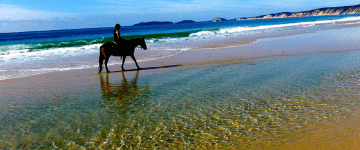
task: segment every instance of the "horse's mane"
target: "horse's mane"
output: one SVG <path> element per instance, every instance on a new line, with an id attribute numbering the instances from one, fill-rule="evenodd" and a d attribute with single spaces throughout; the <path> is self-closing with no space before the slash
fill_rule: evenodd
<path id="1" fill-rule="evenodd" d="M 130 42 L 134 43 L 133 42 L 141 40 L 140 38 L 136 38 L 132 39 L 124 39 L 124 41 Z"/>
<path id="2" fill-rule="evenodd" d="M 142 40 L 140 38 L 136 38 L 134 39 L 129 39 L 133 41 L 136 40 Z"/>

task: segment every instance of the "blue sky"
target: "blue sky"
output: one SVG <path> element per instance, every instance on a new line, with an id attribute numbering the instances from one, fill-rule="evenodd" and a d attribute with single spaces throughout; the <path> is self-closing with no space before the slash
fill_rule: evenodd
<path id="1" fill-rule="evenodd" d="M 242 17 L 250 17 L 286 11 L 292 12 L 309 10 L 322 7 L 347 6 L 360 4 L 359 0 L 270 0 L 178 0 L 59 0 L 55 1 L 33 0 L 1 0 L 0 5 L 0 33 L 9 32 L 35 31 L 44 30 L 72 29 L 79 28 L 113 27 L 117 22 L 124 26 L 129 26 L 140 22 L 157 21 L 169 21 L 176 22 L 184 20 L 207 21 L 219 17 L 230 19 Z"/>

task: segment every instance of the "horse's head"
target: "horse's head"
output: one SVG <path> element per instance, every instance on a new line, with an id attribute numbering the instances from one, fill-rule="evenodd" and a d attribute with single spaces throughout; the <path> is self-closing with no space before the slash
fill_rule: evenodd
<path id="1" fill-rule="evenodd" d="M 145 41 L 145 37 L 141 37 L 140 39 L 141 43 L 140 41 L 140 46 L 145 50 L 147 50 L 147 46 Z"/>

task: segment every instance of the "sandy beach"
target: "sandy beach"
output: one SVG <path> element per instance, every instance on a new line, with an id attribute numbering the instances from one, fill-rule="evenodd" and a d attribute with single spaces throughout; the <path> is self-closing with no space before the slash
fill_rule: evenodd
<path id="1" fill-rule="evenodd" d="M 289 62 L 302 66 L 319 66 L 315 69 L 325 68 L 321 62 L 323 58 L 329 61 L 338 54 L 345 57 L 355 56 L 360 52 L 360 23 L 340 26 L 326 26 L 278 32 L 270 35 L 265 33 L 240 37 L 181 44 L 190 44 L 197 49 L 180 51 L 172 56 L 150 61 L 139 62 L 140 70 L 135 72 L 135 63 L 124 64 L 127 71 L 121 71 L 121 65 L 109 66 L 110 73 L 97 73 L 97 68 L 56 72 L 0 81 L 1 138 L 0 148 L 87 148 L 94 149 L 98 148 L 113 149 L 119 148 L 162 149 L 191 149 L 195 148 L 212 149 L 360 149 L 358 125 L 360 114 L 356 113 L 360 109 L 358 99 L 358 74 L 355 61 L 347 66 L 344 57 L 343 64 L 331 64 L 345 70 L 329 68 L 331 73 L 320 73 L 314 77 L 309 72 L 314 71 L 305 67 L 302 72 L 296 72 L 294 76 L 280 74 L 275 80 L 263 81 L 263 74 L 271 74 L 273 70 L 297 70 L 290 66 L 281 68 Z M 338 78 L 325 83 L 325 80 L 337 75 L 341 76 L 344 71 L 349 71 L 352 78 L 346 78 L 347 84 L 351 79 L 351 84 L 342 86 L 338 89 L 351 89 L 351 95 L 340 96 L 335 94 L 326 85 L 337 85 Z M 244 113 L 240 111 L 246 105 L 233 101 L 239 107 L 234 107 L 226 98 L 242 101 L 249 100 L 245 103 L 257 107 Z M 253 83 L 244 79 L 240 81 L 241 75 L 249 75 L 248 79 L 261 80 L 258 87 L 251 88 Z M 259 104 L 249 101 L 257 96 L 269 100 Z M 300 76 L 306 74 L 320 82 L 313 86 L 309 78 Z M 306 97 L 306 94 L 319 91 L 327 94 Z M 259 67 L 258 73 L 251 76 L 252 67 Z M 219 94 L 215 92 L 228 88 L 229 94 Z M 285 100 L 284 104 L 274 105 L 282 102 L 274 102 L 270 99 Z M 151 53 L 151 51 L 136 51 L 135 56 L 139 53 Z M 303 81 L 310 84 L 301 85 L 298 81 Z M 318 64 L 313 61 L 313 57 L 319 59 Z M 294 113 L 286 112 L 289 106 Z M 175 89 L 166 87 L 174 84 Z M 208 102 L 212 99 L 219 99 L 215 102 Z M 291 92 L 281 92 L 291 88 Z M 191 86 L 199 88 L 188 90 Z M 252 96 L 247 93 L 259 93 Z M 255 113 L 259 117 L 250 117 Z M 313 116 L 322 116 L 318 120 Z M 346 99 L 355 100 L 347 103 Z M 318 110 L 325 109 L 323 114 Z M 230 75 L 231 81 L 225 75 Z M 211 87 L 204 86 L 211 83 Z M 259 110 L 263 115 L 254 110 Z M 279 108 L 276 112 L 273 108 Z M 292 116 L 286 119 L 286 115 Z M 19 122 L 25 122 L 22 126 Z M 243 91 L 237 93 L 232 91 Z"/>

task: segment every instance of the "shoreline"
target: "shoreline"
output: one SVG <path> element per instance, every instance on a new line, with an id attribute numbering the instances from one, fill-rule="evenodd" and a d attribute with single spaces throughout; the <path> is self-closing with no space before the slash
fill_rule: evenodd
<path id="1" fill-rule="evenodd" d="M 157 67 L 171 65 L 179 65 L 202 64 L 227 61 L 234 61 L 248 59 L 255 59 L 267 57 L 288 56 L 302 54 L 306 54 L 328 52 L 334 52 L 354 50 L 360 49 L 360 46 L 352 45 L 343 45 L 340 47 L 326 45 L 326 40 L 324 47 L 313 48 L 313 46 L 309 46 L 308 50 L 301 53 L 301 49 L 291 50 L 291 49 L 308 44 L 306 42 L 300 43 L 290 43 L 295 41 L 297 37 L 303 39 L 308 35 L 312 35 L 317 36 L 323 32 L 338 31 L 337 34 L 342 34 L 340 30 L 357 30 L 354 28 L 360 28 L 360 23 L 349 22 L 344 25 L 324 25 L 307 28 L 301 28 L 290 31 L 279 31 L 275 32 L 246 35 L 216 39 L 209 39 L 197 41 L 180 42 L 169 46 L 184 45 L 188 45 L 195 48 L 187 50 L 179 50 L 170 55 L 156 58 L 152 60 L 146 60 L 139 63 L 140 67 L 145 66 L 145 68 L 152 67 Z M 2 80 L 0 82 L 9 82 L 6 80 L 13 80 L 30 77 L 63 72 L 81 72 L 88 72 L 87 70 L 94 70 L 95 73 L 97 69 L 95 66 L 94 68 L 85 68 L 70 70 L 59 70 L 36 74 L 28 75 Z M 127 57 L 127 61 L 131 60 L 131 63 L 126 63 L 124 68 L 131 68 L 125 66 L 131 66 L 132 69 L 135 65 L 131 58 Z M 119 64 L 109 65 L 109 68 L 119 68 L 121 65 L 119 60 Z M 142 51 L 134 51 L 141 55 Z M 277 47 L 284 47 L 281 49 L 276 49 Z M 145 53 L 152 53 L 149 50 Z M 150 63 L 155 65 L 145 65 Z M 286 40 L 288 39 L 292 39 L 294 41 Z M 280 46 L 276 44 L 280 42 Z M 230 55 L 225 53 L 232 53 Z M 219 56 L 215 58 L 214 55 Z M 316 38 L 311 40 L 317 40 Z M 337 43 L 331 43 L 335 45 Z M 313 51 L 309 51 L 310 48 Z M 295 44 L 295 46 L 291 45 Z"/>

